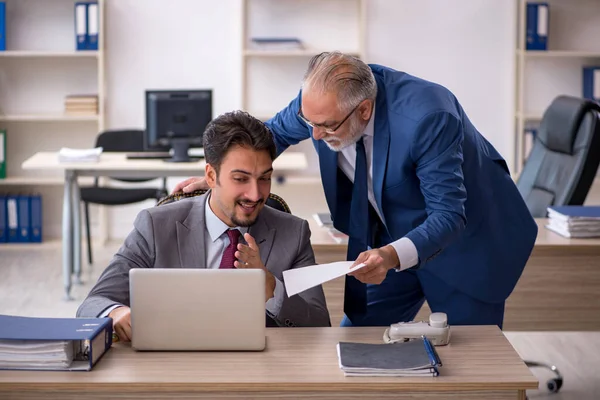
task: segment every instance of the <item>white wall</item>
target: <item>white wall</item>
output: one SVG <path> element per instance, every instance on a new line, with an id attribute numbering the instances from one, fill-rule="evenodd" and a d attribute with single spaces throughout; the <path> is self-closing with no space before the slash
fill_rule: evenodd
<path id="1" fill-rule="evenodd" d="M 472 121 L 479 130 L 512 165 L 514 127 L 512 114 L 514 109 L 514 84 L 516 8 L 513 0 L 398 0 L 394 1 L 380 0 L 370 0 L 368 10 L 368 44 L 367 49 L 369 62 L 383 64 L 444 85 L 456 95 Z"/>
<path id="2" fill-rule="evenodd" d="M 514 107 L 513 83 L 515 10 L 513 1 L 503 0 L 368 0 L 367 43 L 367 61 L 384 64 L 445 85 L 453 91 L 474 123 L 510 163 L 512 159 L 513 131 L 512 111 Z M 107 40 L 108 128 L 144 127 L 143 91 L 147 88 L 193 88 L 212 87 L 215 92 L 215 114 L 241 107 L 241 0 L 171 0 L 168 7 L 163 0 L 109 0 L 107 4 L 106 27 Z M 134 217 L 141 208 L 151 206 L 152 202 L 110 211 L 110 237 L 122 238 L 129 232 Z M 321 187 L 312 184 L 311 194 L 321 208 L 324 204 Z M 286 195 L 307 192 L 302 186 L 278 187 Z M 178 182 L 179 178 L 171 178 L 170 183 Z"/>
<path id="3" fill-rule="evenodd" d="M 107 78 L 107 127 L 115 129 L 128 127 L 141 128 L 145 127 L 144 93 L 145 89 L 180 89 L 213 88 L 213 111 L 215 115 L 240 107 L 241 101 L 240 81 L 241 47 L 241 4 L 239 0 L 171 0 L 168 4 L 161 0 L 107 0 L 106 15 Z M 152 206 L 153 202 L 149 201 L 145 203 L 110 209 L 109 214 L 110 237 L 122 238 L 129 232 L 135 215 L 143 208 Z M 180 178 L 170 178 L 169 183 L 173 186 Z"/>

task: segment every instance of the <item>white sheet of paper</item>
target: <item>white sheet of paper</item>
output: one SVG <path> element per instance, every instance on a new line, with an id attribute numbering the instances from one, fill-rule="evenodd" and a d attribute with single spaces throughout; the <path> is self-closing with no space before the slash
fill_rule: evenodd
<path id="1" fill-rule="evenodd" d="M 350 268 L 353 263 L 352 261 L 344 261 L 317 265 L 287 270 L 283 272 L 285 286 L 288 296 L 294 295 L 323 283 L 359 269 L 366 265 L 362 263 L 357 265 L 354 268 Z"/>

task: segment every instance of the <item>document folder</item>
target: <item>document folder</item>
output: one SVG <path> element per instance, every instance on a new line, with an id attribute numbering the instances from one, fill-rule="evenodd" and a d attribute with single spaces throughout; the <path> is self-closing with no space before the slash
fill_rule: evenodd
<path id="1" fill-rule="evenodd" d="M 0 51 L 5 51 L 6 49 L 6 4 L 4 1 L 0 2 Z"/>
<path id="2" fill-rule="evenodd" d="M 83 2 L 76 2 L 75 5 L 75 26 L 76 48 L 78 51 L 87 49 L 87 44 L 88 40 L 87 35 L 87 24 L 88 26 L 87 17 L 87 3 Z"/>
<path id="3" fill-rule="evenodd" d="M 88 50 L 98 50 L 99 21 L 98 8 L 98 3 L 91 2 L 87 4 L 87 46 L 86 46 Z"/>
<path id="4" fill-rule="evenodd" d="M 528 2 L 526 9 L 526 50 L 548 50 L 549 12 L 549 4 L 545 2 Z"/>
<path id="5" fill-rule="evenodd" d="M 0 369 L 89 371 L 110 348 L 112 344 L 112 318 L 42 318 L 0 315 Z"/>

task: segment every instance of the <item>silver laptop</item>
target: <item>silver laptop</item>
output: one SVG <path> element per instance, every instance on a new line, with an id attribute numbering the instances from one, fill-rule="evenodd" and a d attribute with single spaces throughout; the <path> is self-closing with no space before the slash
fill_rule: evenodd
<path id="1" fill-rule="evenodd" d="M 264 350 L 266 342 L 265 313 L 265 272 L 257 269 L 152 269 L 134 268 L 130 270 L 131 323 L 132 329 L 132 347 L 138 350 L 168 350 L 172 351 L 205 350 L 255 350 Z"/>

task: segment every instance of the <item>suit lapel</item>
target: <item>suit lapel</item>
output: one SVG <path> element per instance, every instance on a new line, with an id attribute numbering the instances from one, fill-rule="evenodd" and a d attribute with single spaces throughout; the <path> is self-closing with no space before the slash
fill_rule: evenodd
<path id="1" fill-rule="evenodd" d="M 261 214 L 257 219 L 254 225 L 249 228 L 248 232 L 255 240 L 259 248 L 259 251 L 262 263 L 266 266 L 267 264 L 268 258 L 271 251 L 274 239 L 276 229 L 270 228 L 264 220 Z"/>
<path id="2" fill-rule="evenodd" d="M 180 258 L 180 263 L 182 268 L 206 268 L 205 239 L 205 223 L 204 219 L 205 215 L 206 194 L 198 197 L 194 200 L 195 204 L 191 209 L 186 219 L 182 222 L 178 221 L 176 226 L 177 232 L 177 242 Z"/>
<path id="3" fill-rule="evenodd" d="M 387 105 L 385 99 L 386 96 L 384 84 L 376 77 L 378 88 L 376 103 L 374 132 L 373 145 L 373 186 L 374 196 L 379 209 L 383 215 L 382 198 L 383 187 L 387 165 L 390 139 L 390 135 L 387 112 Z"/>

